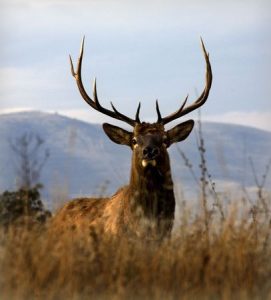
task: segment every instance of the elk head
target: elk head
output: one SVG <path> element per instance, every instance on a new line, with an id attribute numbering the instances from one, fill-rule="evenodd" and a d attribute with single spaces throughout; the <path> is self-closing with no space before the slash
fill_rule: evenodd
<path id="1" fill-rule="evenodd" d="M 121 128 L 105 123 L 103 126 L 104 131 L 113 142 L 129 146 L 133 152 L 133 168 L 135 168 L 138 174 L 145 174 L 151 172 L 155 172 L 159 174 L 164 174 L 170 169 L 167 148 L 172 144 L 186 139 L 192 130 L 194 124 L 194 120 L 189 120 L 178 125 L 166 131 L 164 125 L 189 113 L 203 105 L 206 101 L 208 97 L 212 82 L 212 72 L 209 59 L 209 55 L 206 51 L 202 38 L 201 43 L 206 65 L 206 82 L 205 87 L 201 95 L 190 105 L 186 106 L 188 95 L 185 99 L 183 103 L 177 111 L 165 117 L 162 117 L 159 108 L 158 101 L 156 101 L 157 121 L 151 124 L 140 121 L 139 115 L 140 109 L 140 102 L 136 113 L 135 120 L 119 112 L 111 102 L 112 110 L 107 109 L 102 106 L 98 99 L 95 79 L 94 83 L 93 94 L 93 100 L 86 92 L 81 79 L 81 70 L 84 47 L 84 39 L 83 39 L 76 72 L 75 72 L 72 61 L 70 57 L 72 75 L 74 76 L 82 97 L 92 108 L 106 115 L 129 124 L 133 127 L 133 131 L 129 132 Z"/>

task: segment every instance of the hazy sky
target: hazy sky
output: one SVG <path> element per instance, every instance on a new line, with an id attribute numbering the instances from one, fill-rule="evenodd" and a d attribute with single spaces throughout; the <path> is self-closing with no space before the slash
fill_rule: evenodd
<path id="1" fill-rule="evenodd" d="M 156 121 L 155 101 L 158 97 L 162 114 L 166 115 L 177 109 L 187 94 L 192 102 L 202 90 L 204 86 L 205 65 L 199 42 L 202 35 L 210 56 L 214 79 L 209 99 L 202 110 L 202 114 L 205 119 L 250 125 L 271 130 L 271 23 L 271 7 L 270 0 L 216 1 L 148 0 L 142 1 L 114 0 L 0 0 L 0 36 L 1 40 L 0 71 L 0 112 L 6 112 L 30 109 L 56 112 L 94 122 L 108 120 L 104 116 L 90 109 L 80 96 L 71 73 L 67 54 L 71 54 L 76 63 L 82 36 L 86 36 L 83 76 L 85 85 L 91 95 L 93 79 L 97 76 L 97 84 L 100 101 L 108 107 L 111 100 L 121 112 L 133 117 L 139 100 L 142 104 L 141 119 Z"/>

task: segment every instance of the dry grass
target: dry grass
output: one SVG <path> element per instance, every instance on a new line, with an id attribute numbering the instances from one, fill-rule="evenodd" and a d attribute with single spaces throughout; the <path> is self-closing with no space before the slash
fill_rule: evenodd
<path id="1" fill-rule="evenodd" d="M 10 227 L 7 233 L 1 232 L 0 265 L 0 296 L 2 300 L 21 299 L 173 299 L 271 299 L 271 268 L 270 217 L 259 212 L 252 211 L 244 204 L 241 208 L 234 205 L 224 208 L 225 220 L 221 220 L 218 213 L 212 213 L 208 218 L 208 231 L 206 231 L 205 220 L 199 215 L 193 216 L 184 210 L 180 222 L 180 226 L 175 232 L 171 239 L 159 244 L 122 238 L 116 238 L 90 230 L 88 236 L 73 235 L 69 232 L 57 237 L 47 233 L 46 228 L 35 226 L 28 226 Z"/>
<path id="2" fill-rule="evenodd" d="M 71 231 L 56 235 L 47 231 L 47 227 L 27 222 L 11 226 L 6 230 L 0 228 L 0 300 L 26 300 L 39 299 L 43 300 L 126 299 L 226 299 L 271 299 L 271 211 L 270 198 L 265 195 L 264 190 L 265 180 L 271 165 L 270 161 L 262 178 L 258 178 L 251 159 L 252 171 L 258 191 L 257 199 L 251 200 L 247 193 L 242 200 L 223 201 L 223 195 L 218 195 L 207 167 L 204 141 L 200 126 L 198 137 L 198 145 L 200 156 L 201 179 L 197 179 L 192 165 L 182 151 L 178 150 L 196 183 L 201 189 L 198 210 L 192 209 L 182 200 L 182 205 L 175 230 L 171 238 L 159 243 L 111 236 L 89 229 L 88 234 Z"/>

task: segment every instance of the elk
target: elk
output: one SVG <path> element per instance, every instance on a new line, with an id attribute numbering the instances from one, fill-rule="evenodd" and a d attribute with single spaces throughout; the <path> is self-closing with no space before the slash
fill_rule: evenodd
<path id="1" fill-rule="evenodd" d="M 165 130 L 165 125 L 193 111 L 203 105 L 208 97 L 212 82 L 212 72 L 208 54 L 201 38 L 201 44 L 206 64 L 206 71 L 205 88 L 199 97 L 190 105 L 186 106 L 188 95 L 178 110 L 168 116 L 162 117 L 157 100 L 156 103 L 157 121 L 153 123 L 141 122 L 139 117 L 140 107 L 139 103 L 134 120 L 119 112 L 111 102 L 112 110 L 103 107 L 98 100 L 96 85 L 96 78 L 94 81 L 93 100 L 87 93 L 82 82 L 81 72 L 84 48 L 84 39 L 83 37 L 76 72 L 70 55 L 71 72 L 76 81 L 80 94 L 89 106 L 106 115 L 129 124 L 133 128 L 131 132 L 107 123 L 103 123 L 103 129 L 107 136 L 115 143 L 128 146 L 132 151 L 132 158 L 129 184 L 119 189 L 113 196 L 106 198 L 83 198 L 71 200 L 57 213 L 53 220 L 53 226 L 64 228 L 102 228 L 103 232 L 115 235 L 122 235 L 127 234 L 141 237 L 162 239 L 170 234 L 174 223 L 175 201 L 168 149 L 172 144 L 186 139 L 193 129 L 194 121 L 190 120 L 181 123 L 169 130 Z"/>

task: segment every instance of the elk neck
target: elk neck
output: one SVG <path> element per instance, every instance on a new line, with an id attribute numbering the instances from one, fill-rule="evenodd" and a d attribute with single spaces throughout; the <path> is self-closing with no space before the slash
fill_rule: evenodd
<path id="1" fill-rule="evenodd" d="M 145 215 L 145 216 L 158 217 L 166 217 L 171 218 L 174 216 L 175 206 L 175 200 L 173 188 L 173 184 L 170 167 L 169 161 L 169 157 L 167 155 L 166 159 L 166 163 L 161 168 L 157 167 L 149 167 L 144 170 L 140 169 L 136 167 L 135 158 L 133 157 L 132 161 L 132 165 L 130 178 L 129 191 L 129 198 L 137 208 L 140 207 Z"/>

